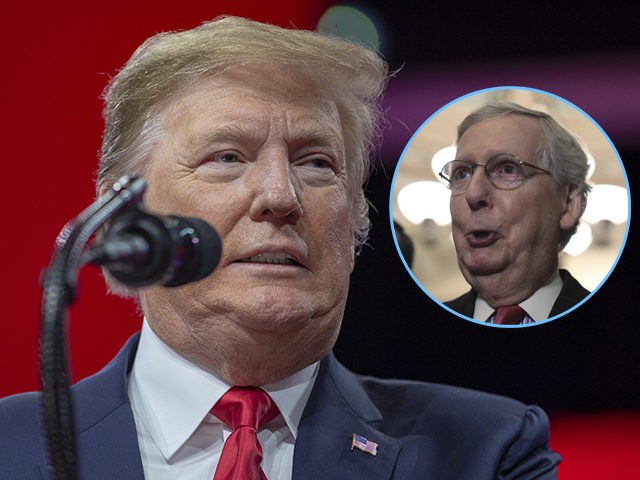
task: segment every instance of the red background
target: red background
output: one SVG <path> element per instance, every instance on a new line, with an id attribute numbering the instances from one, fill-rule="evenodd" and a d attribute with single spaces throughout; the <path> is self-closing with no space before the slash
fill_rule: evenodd
<path id="1" fill-rule="evenodd" d="M 5 8 L 1 36 L 3 48 L 1 86 L 2 184 L 0 191 L 3 216 L 0 239 L 0 275 L 2 342 L 0 354 L 0 396 L 39 388 L 37 358 L 40 300 L 39 274 L 48 262 L 55 237 L 62 226 L 92 201 L 94 176 L 102 129 L 100 94 L 108 79 L 144 39 L 158 31 L 189 28 L 223 13 L 247 16 L 257 20 L 312 29 L 329 2 L 278 1 L 259 7 L 250 2 L 226 1 L 207 2 L 201 1 L 163 2 L 116 0 L 105 4 L 73 0 L 68 2 L 14 3 Z M 560 472 L 563 479 L 640 478 L 631 468 L 638 467 L 637 454 L 640 449 L 640 415 L 635 411 L 611 411 L 605 407 L 596 413 L 552 413 L 552 445 L 565 456 Z M 131 303 L 105 294 L 102 281 L 96 270 L 86 269 L 81 276 L 78 300 L 71 310 L 69 326 L 73 377 L 78 380 L 96 371 L 114 355 L 127 337 L 139 328 L 140 319 Z M 402 117 L 402 111 L 394 111 L 396 117 Z"/>
<path id="2" fill-rule="evenodd" d="M 3 296 L 2 321 L 6 348 L 0 354 L 0 396 L 38 387 L 37 357 L 40 299 L 39 276 L 52 254 L 53 241 L 64 224 L 94 200 L 94 179 L 103 126 L 100 95 L 110 76 L 118 70 L 141 42 L 155 32 L 190 28 L 221 14 L 233 14 L 278 24 L 313 29 L 326 6 L 321 2 L 278 1 L 259 7 L 249 2 L 226 1 L 208 2 L 188 1 L 184 2 L 116 1 L 106 5 L 76 0 L 69 2 L 13 3 L 2 33 L 4 49 L 2 92 L 3 180 L 0 192 L 3 208 L 0 287 Z M 80 379 L 102 367 L 130 334 L 139 328 L 139 319 L 130 303 L 104 294 L 103 283 L 96 270 L 82 271 L 77 303 L 71 311 L 69 327 L 71 338 L 74 378 Z"/>

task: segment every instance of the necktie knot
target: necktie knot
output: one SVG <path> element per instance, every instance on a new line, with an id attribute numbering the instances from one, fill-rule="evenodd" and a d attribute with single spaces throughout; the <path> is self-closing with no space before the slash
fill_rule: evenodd
<path id="1" fill-rule="evenodd" d="M 516 325 L 521 323 L 524 319 L 527 314 L 525 310 L 518 305 L 511 305 L 509 306 L 503 306 L 496 309 L 494 322 L 492 322 L 496 324 L 509 325 Z"/>
<path id="2" fill-rule="evenodd" d="M 213 414 L 227 425 L 234 430 L 242 426 L 248 426 L 257 430 L 262 426 L 277 416 L 279 412 L 277 407 L 268 394 L 261 389 L 256 387 L 231 387 L 214 406 L 212 410 Z"/>
<path id="3" fill-rule="evenodd" d="M 260 467 L 262 459 L 262 448 L 257 437 L 257 431 L 265 424 L 277 416 L 279 412 L 278 408 L 266 392 L 259 388 L 253 387 L 231 387 L 212 408 L 210 412 L 234 430 L 225 442 L 213 480 L 266 480 L 266 476 Z"/>

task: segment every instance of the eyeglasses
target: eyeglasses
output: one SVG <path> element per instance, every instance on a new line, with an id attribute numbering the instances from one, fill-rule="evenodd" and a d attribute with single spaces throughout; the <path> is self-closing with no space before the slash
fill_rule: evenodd
<path id="1" fill-rule="evenodd" d="M 471 163 L 461 160 L 454 160 L 444 165 L 439 175 L 445 185 L 453 192 L 458 193 L 464 191 L 468 186 L 472 176 L 476 169 L 480 166 L 484 167 L 486 176 L 493 185 L 499 189 L 515 189 L 535 173 L 532 169 L 545 174 L 551 174 L 549 171 L 534 165 L 519 160 L 516 156 L 509 154 L 500 154 L 492 157 L 485 164 Z"/>

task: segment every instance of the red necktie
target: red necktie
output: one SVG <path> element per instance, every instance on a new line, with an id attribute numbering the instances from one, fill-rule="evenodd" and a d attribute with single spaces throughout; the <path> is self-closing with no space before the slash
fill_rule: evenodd
<path id="1" fill-rule="evenodd" d="M 262 459 L 262 449 L 257 437 L 257 431 L 265 424 L 277 416 L 279 412 L 277 407 L 268 394 L 258 387 L 232 387 L 214 406 L 210 412 L 234 430 L 225 442 L 213 480 L 266 480 L 266 477 L 260 466 Z"/>
<path id="2" fill-rule="evenodd" d="M 526 311 L 518 305 L 513 305 L 509 306 L 505 306 L 496 308 L 494 324 L 512 325 L 516 325 L 521 323 L 524 319 L 526 315 Z"/>

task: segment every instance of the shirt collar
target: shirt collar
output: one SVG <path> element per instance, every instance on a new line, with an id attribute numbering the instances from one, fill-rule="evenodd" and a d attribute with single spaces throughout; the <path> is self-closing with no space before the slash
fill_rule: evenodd
<path id="1" fill-rule="evenodd" d="M 287 378 L 279 382 L 262 387 L 270 396 L 276 404 L 294 438 L 297 438 L 298 427 L 302 414 L 312 390 L 318 372 L 319 362 L 315 362 L 302 370 Z"/>
<path id="2" fill-rule="evenodd" d="M 528 298 L 521 302 L 519 304 L 534 321 L 540 321 L 548 318 L 554 303 L 558 297 L 562 288 L 562 280 L 557 270 L 546 283 L 541 287 Z M 474 319 L 485 321 L 491 316 L 495 309 L 490 306 L 487 302 L 478 295 L 476 298 L 474 313 Z"/>
<path id="3" fill-rule="evenodd" d="M 170 459 L 190 437 L 209 413 L 212 407 L 231 386 L 211 372 L 200 367 L 186 359 L 171 349 L 158 338 L 145 319 L 142 328 L 139 345 L 129 379 L 129 393 L 133 410 L 166 459 Z M 263 387 L 270 395 L 278 407 L 294 438 L 297 436 L 298 425 L 315 380 L 319 361 L 287 378 L 274 384 Z"/>

